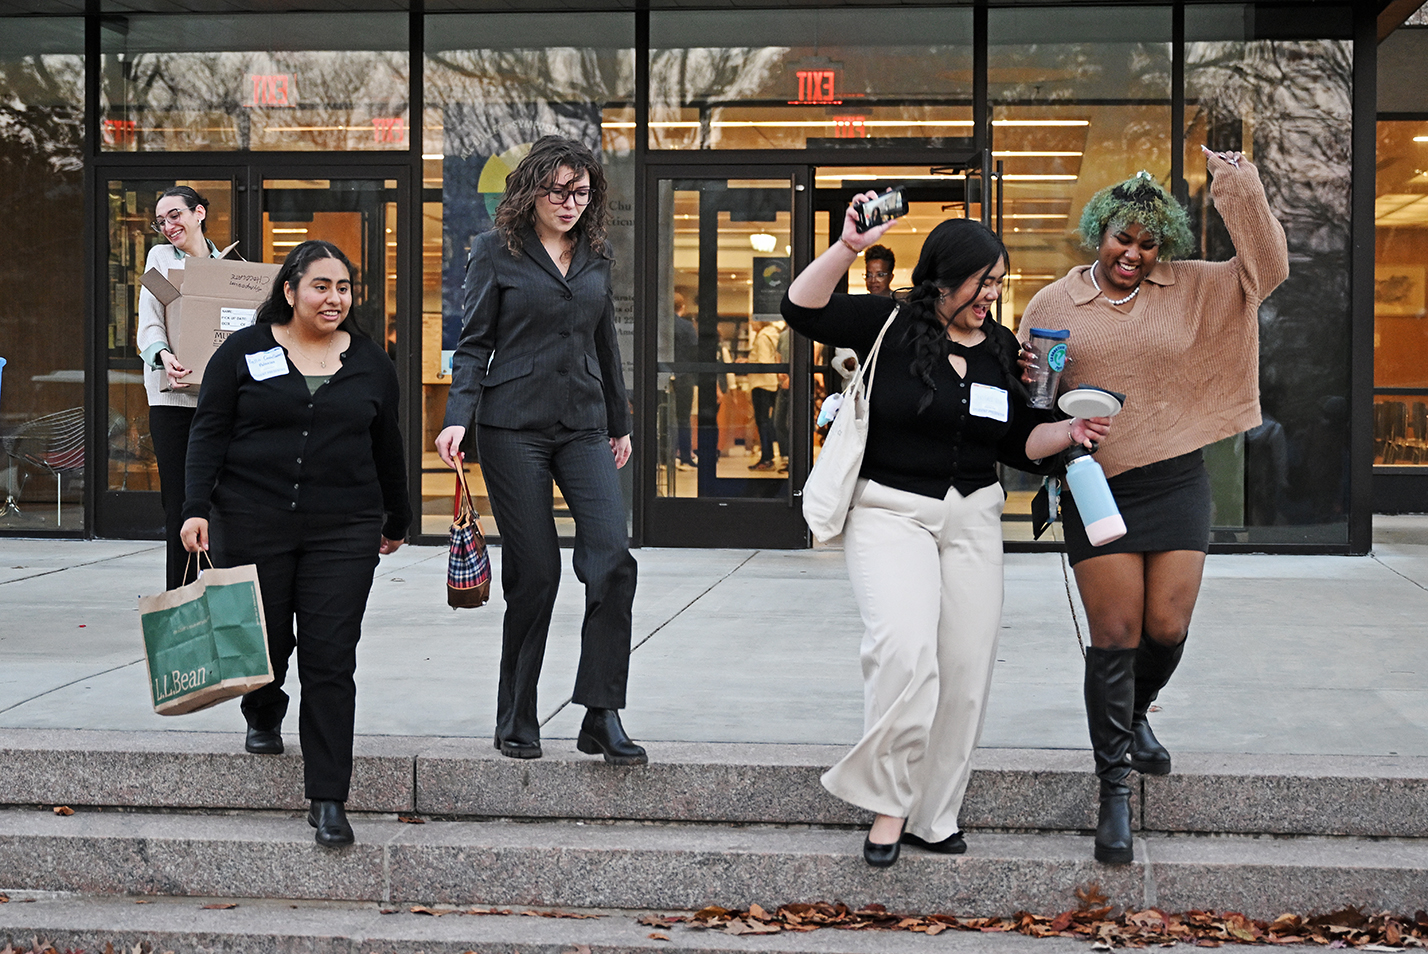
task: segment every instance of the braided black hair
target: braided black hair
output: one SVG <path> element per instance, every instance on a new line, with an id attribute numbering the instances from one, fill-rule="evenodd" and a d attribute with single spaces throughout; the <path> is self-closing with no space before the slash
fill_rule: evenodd
<path id="1" fill-rule="evenodd" d="M 958 289 L 969 279 L 979 275 L 979 283 L 986 280 L 999 261 L 1009 263 L 1009 255 L 1000 238 L 980 222 L 962 217 L 945 221 L 932 230 L 923 244 L 918 263 L 911 274 L 914 286 L 906 305 L 912 319 L 907 338 L 913 345 L 914 356 L 908 372 L 925 385 L 926 390 L 918 405 L 918 414 L 931 405 L 936 389 L 931 373 L 939 362 L 946 361 L 951 349 L 946 327 L 936 314 L 935 306 L 942 289 Z M 986 347 L 1002 368 L 1006 389 L 1024 398 L 1028 397 L 1016 361 L 1019 348 L 1014 335 L 994 320 L 988 320 L 983 326 Z M 960 306 L 957 312 L 972 306 L 974 298 Z"/>

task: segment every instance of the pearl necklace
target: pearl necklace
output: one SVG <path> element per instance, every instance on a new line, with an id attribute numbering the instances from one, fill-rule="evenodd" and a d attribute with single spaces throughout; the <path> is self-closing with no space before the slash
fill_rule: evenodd
<path id="1" fill-rule="evenodd" d="M 1114 300 L 1105 295 L 1098 282 L 1095 275 L 1095 265 L 1093 265 L 1089 273 L 1090 278 L 1093 285 L 1100 294 L 1105 297 L 1109 304 L 1116 306 L 1124 304 L 1134 299 L 1139 293 L 1142 285 L 1138 282 L 1130 294 L 1119 300 Z"/>

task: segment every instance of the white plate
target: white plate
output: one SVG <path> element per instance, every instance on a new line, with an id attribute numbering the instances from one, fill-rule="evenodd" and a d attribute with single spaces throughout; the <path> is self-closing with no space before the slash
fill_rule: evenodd
<path id="1" fill-rule="evenodd" d="M 1122 403 L 1112 394 L 1101 389 L 1083 387 L 1071 390 L 1063 394 L 1058 401 L 1059 409 L 1075 418 L 1107 417 L 1116 415 L 1122 408 Z"/>

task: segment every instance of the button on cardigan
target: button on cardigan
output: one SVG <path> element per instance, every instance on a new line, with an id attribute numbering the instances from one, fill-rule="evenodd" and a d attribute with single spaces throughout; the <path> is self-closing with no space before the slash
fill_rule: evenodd
<path id="1" fill-rule="evenodd" d="M 382 535 L 397 541 L 405 537 L 411 521 L 404 448 L 398 425 L 399 383 L 391 360 L 373 340 L 355 334 L 338 370 L 315 392 L 290 360 L 285 374 L 255 381 L 245 357 L 278 347 L 270 324 L 262 323 L 231 334 L 207 364 L 190 437 L 183 516 L 209 518 L 215 483 L 266 507 L 297 513 L 385 513 Z"/>

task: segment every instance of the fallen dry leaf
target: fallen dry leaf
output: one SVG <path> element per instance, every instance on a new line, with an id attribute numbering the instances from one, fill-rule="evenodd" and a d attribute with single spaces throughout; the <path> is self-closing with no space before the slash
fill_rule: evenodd
<path id="1" fill-rule="evenodd" d="M 650 939 L 666 941 L 670 941 L 671 939 L 668 935 L 657 932 L 651 932 L 646 936 Z"/>
<path id="2" fill-rule="evenodd" d="M 61 816 L 71 816 L 76 813 L 70 806 L 55 806 L 53 809 L 54 814 Z"/>
<path id="3" fill-rule="evenodd" d="M 201 909 L 208 910 L 225 910 L 236 909 L 239 905 L 236 903 L 214 903 L 201 906 Z"/>
<path id="4" fill-rule="evenodd" d="M 424 819 L 417 816 L 405 815 L 398 815 L 397 820 L 402 823 L 419 825 L 427 823 Z"/>

